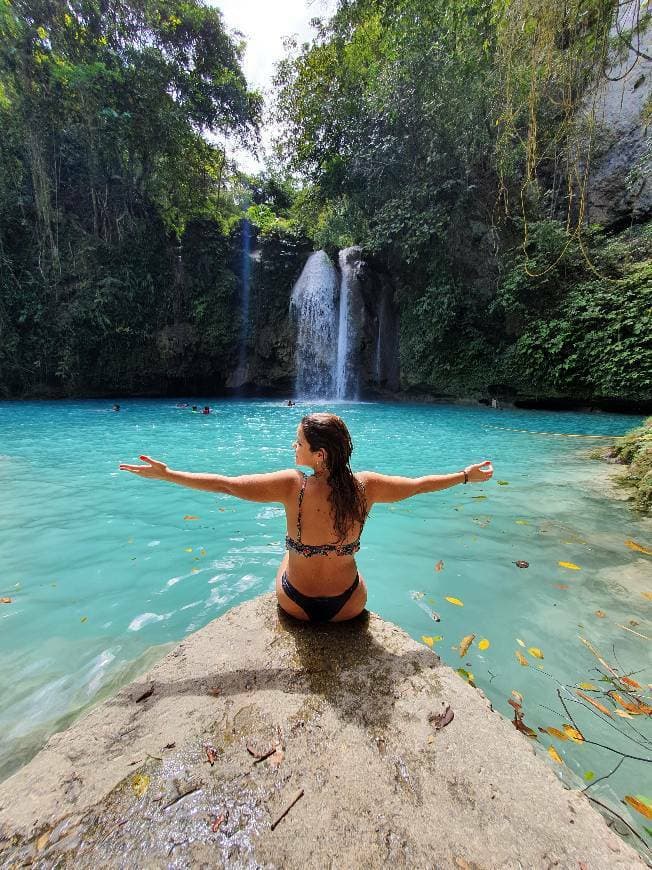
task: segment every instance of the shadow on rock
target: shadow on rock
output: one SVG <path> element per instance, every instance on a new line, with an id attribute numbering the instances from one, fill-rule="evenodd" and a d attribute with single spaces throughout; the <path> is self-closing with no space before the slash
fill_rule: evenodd
<path id="1" fill-rule="evenodd" d="M 405 638 L 402 632 L 397 632 L 396 652 L 392 651 L 392 635 L 379 635 L 374 630 L 375 619 L 366 611 L 353 621 L 318 625 L 305 623 L 288 616 L 278 608 L 271 647 L 269 666 L 220 670 L 195 678 L 166 682 L 152 681 L 146 687 L 142 684 L 132 686 L 117 697 L 113 703 L 124 705 L 138 704 L 149 708 L 165 697 L 218 693 L 220 697 L 258 691 L 280 691 L 286 693 L 312 694 L 325 700 L 342 719 L 363 726 L 383 727 L 388 724 L 402 683 L 425 670 L 435 672 L 439 665 L 439 658 L 426 648 L 404 651 Z M 292 666 L 280 667 L 274 665 L 288 659 L 288 653 Z"/>

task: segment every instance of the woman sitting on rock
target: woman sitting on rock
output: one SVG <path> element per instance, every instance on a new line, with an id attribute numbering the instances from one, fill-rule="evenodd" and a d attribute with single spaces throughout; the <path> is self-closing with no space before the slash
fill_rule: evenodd
<path id="1" fill-rule="evenodd" d="M 148 464 L 140 466 L 121 464 L 119 468 L 149 479 L 162 480 L 205 491 L 224 493 L 255 502 L 279 502 L 284 505 L 288 530 L 296 530 L 295 535 L 288 533 L 286 539 L 287 552 L 277 572 L 276 591 L 279 604 L 285 612 L 298 619 L 316 622 L 341 621 L 355 618 L 363 611 L 367 598 L 367 587 L 356 567 L 355 554 L 360 549 L 360 536 L 366 519 L 374 503 L 396 502 L 418 494 L 442 490 L 460 483 L 488 481 L 494 472 L 489 461 L 473 464 L 458 472 L 414 478 L 385 475 L 373 472 L 352 472 L 349 464 L 353 446 L 345 421 L 332 413 L 315 413 L 304 417 L 298 426 L 294 445 L 296 465 L 312 468 L 312 476 L 292 468 L 271 473 L 230 477 L 222 475 L 174 471 L 161 462 L 146 456 L 139 457 Z"/>

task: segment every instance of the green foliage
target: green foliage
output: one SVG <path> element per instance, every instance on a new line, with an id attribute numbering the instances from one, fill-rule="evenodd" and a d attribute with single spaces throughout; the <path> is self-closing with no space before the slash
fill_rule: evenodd
<path id="1" fill-rule="evenodd" d="M 248 91 L 240 66 L 240 49 L 229 37 L 219 12 L 198 0 L 129 0 L 121 4 L 31 2 L 0 0 L 0 392 L 4 395 L 162 389 L 208 373 L 211 366 L 223 372 L 234 340 L 229 328 L 237 278 L 220 259 L 208 283 L 199 268 L 209 269 L 200 256 L 187 257 L 183 245 L 197 234 L 192 222 L 201 222 L 214 245 L 214 256 L 231 259 L 225 230 L 237 209 L 232 197 L 231 173 L 223 151 L 205 140 L 204 131 L 219 131 L 246 144 L 255 137 L 261 104 L 260 95 Z"/>
<path id="2" fill-rule="evenodd" d="M 634 507 L 641 512 L 648 513 L 652 510 L 652 417 L 646 419 L 642 426 L 630 432 L 625 436 L 617 441 L 615 446 L 610 450 L 611 454 L 622 460 L 628 467 L 624 483 L 634 489 Z"/>
<path id="3" fill-rule="evenodd" d="M 517 338 L 506 359 L 506 368 L 514 382 L 523 385 L 530 384 L 538 390 L 585 397 L 618 396 L 646 401 L 652 392 L 652 232 L 630 232 L 608 241 L 599 228 L 593 228 L 584 243 L 584 253 L 577 240 L 567 240 L 564 255 L 560 258 L 558 252 L 563 228 L 553 221 L 532 225 L 527 253 L 528 275 L 518 257 L 510 256 L 511 262 L 503 275 L 494 307 L 504 318 L 507 332 Z"/>

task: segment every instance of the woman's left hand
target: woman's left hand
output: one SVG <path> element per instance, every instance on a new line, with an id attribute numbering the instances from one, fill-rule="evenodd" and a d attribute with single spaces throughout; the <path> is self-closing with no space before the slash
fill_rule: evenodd
<path id="1" fill-rule="evenodd" d="M 487 460 L 481 463 L 469 465 L 464 469 L 468 477 L 468 482 L 475 483 L 481 483 L 490 479 L 493 474 L 493 469 L 491 461 Z"/>

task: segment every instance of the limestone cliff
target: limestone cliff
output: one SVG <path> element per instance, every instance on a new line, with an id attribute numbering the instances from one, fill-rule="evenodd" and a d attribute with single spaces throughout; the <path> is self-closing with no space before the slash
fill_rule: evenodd
<path id="1" fill-rule="evenodd" d="M 586 97 L 587 114 L 594 113 L 596 128 L 596 139 L 591 159 L 587 193 L 587 215 L 589 222 L 612 226 L 618 226 L 652 218 L 652 139 L 650 132 L 652 115 L 652 25 L 642 30 L 640 36 L 630 33 L 638 4 L 627 2 L 620 5 L 618 17 L 611 34 L 616 46 L 613 56 L 613 64 L 606 72 L 598 86 Z"/>

